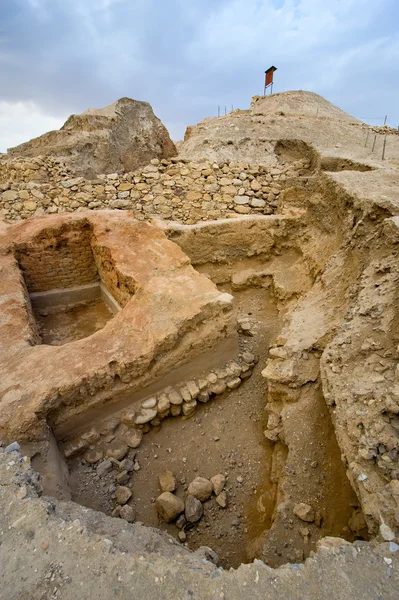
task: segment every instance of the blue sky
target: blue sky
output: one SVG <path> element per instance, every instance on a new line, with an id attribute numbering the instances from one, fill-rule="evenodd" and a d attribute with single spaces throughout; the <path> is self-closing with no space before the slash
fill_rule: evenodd
<path id="1" fill-rule="evenodd" d="M 61 125 L 70 114 L 81 112 L 90 107 L 102 107 L 124 96 L 148 101 L 169 130 L 173 139 L 182 139 L 186 126 L 217 113 L 217 106 L 248 108 L 252 96 L 263 92 L 264 70 L 272 64 L 278 66 L 274 91 L 304 89 L 319 93 L 348 112 L 371 123 L 382 124 L 385 113 L 391 126 L 399 126 L 399 0 L 0 0 L 0 151 Z"/>

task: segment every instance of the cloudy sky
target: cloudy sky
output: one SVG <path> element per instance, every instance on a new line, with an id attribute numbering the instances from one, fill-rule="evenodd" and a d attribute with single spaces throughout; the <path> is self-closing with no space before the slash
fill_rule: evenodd
<path id="1" fill-rule="evenodd" d="M 0 0 L 0 151 L 60 126 L 70 114 L 81 112 L 90 107 L 102 107 L 124 96 L 148 101 L 169 130 L 173 139 L 182 139 L 186 126 L 217 113 L 217 106 L 248 108 L 252 95 L 263 93 L 264 70 L 272 64 L 278 66 L 274 91 L 301 89 L 317 92 L 357 117 L 374 124 L 382 124 L 385 113 L 391 126 L 399 126 L 399 1 L 393 0 Z"/>

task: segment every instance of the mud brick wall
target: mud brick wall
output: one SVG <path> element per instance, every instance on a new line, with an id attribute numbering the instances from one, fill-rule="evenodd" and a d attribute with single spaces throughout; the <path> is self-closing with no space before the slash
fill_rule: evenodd
<path id="1" fill-rule="evenodd" d="M 136 289 L 135 283 L 131 278 L 127 277 L 118 271 L 115 267 L 114 261 L 108 248 L 99 244 L 99 245 L 94 244 L 92 248 L 100 278 L 108 290 L 122 308 L 124 307 L 134 294 Z"/>
<path id="2" fill-rule="evenodd" d="M 99 279 L 91 247 L 91 231 L 89 226 L 83 226 L 79 228 L 74 228 L 70 226 L 56 231 L 47 230 L 37 237 L 29 247 L 21 246 L 16 249 L 16 256 L 26 282 L 29 293 L 40 292 L 60 288 L 65 288 L 92 283 Z"/>

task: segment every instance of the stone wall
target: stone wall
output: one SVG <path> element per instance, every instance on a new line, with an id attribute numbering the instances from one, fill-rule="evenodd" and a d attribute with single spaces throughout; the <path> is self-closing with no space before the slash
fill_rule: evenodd
<path id="1" fill-rule="evenodd" d="M 52 289 L 64 288 L 91 283 L 98 279 L 97 269 L 91 247 L 91 228 L 87 225 L 82 227 L 64 227 L 57 230 L 47 230 L 35 239 L 29 246 L 21 245 L 17 247 L 15 254 L 23 274 L 29 293 L 40 292 Z"/>
<path id="2" fill-rule="evenodd" d="M 0 162 L 0 214 L 8 221 L 20 220 L 35 215 L 59 213 L 109 208 L 133 211 L 136 218 L 140 220 L 151 219 L 154 215 L 180 222 L 191 224 L 203 220 L 226 218 L 240 214 L 272 214 L 276 211 L 280 195 L 292 178 L 311 173 L 309 161 L 304 159 L 273 167 L 235 163 L 213 163 L 208 161 L 192 162 L 174 158 L 169 161 L 154 159 L 151 164 L 137 171 L 121 175 L 117 174 L 101 175 L 95 180 L 87 180 L 81 177 L 71 179 L 67 172 L 61 170 L 61 163 L 50 164 L 46 158 L 39 170 L 24 169 L 24 162 L 12 160 Z M 43 176 L 46 169 L 53 179 L 43 182 L 33 178 L 32 174 L 39 172 Z"/>
<path id="3" fill-rule="evenodd" d="M 37 157 L 28 159 L 18 158 L 10 159 L 7 157 L 0 157 L 0 192 L 9 189 L 9 182 L 25 182 L 23 183 L 34 182 L 39 183 L 51 181 L 58 181 L 66 177 L 72 177 L 71 170 L 59 159 L 55 157 Z"/>
<path id="4" fill-rule="evenodd" d="M 134 294 L 136 290 L 136 284 L 133 279 L 125 274 L 120 272 L 116 266 L 114 260 L 108 247 L 94 242 L 92 249 L 100 278 L 108 290 L 122 308 L 124 307 Z"/>

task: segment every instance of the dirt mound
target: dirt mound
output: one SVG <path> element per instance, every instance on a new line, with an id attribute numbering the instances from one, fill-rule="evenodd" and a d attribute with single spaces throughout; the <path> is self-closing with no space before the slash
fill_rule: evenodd
<path id="1" fill-rule="evenodd" d="M 313 117 L 317 116 L 346 121 L 352 123 L 361 123 L 361 122 L 331 103 L 320 95 L 311 92 L 299 90 L 300 91 L 291 91 L 265 96 L 257 96 L 253 97 L 251 105 L 251 115 L 260 114 L 266 116 L 274 114 L 281 114 L 293 116 L 306 116 Z"/>
<path id="2" fill-rule="evenodd" d="M 44 156 L 61 156 L 77 175 L 92 177 L 100 173 L 118 171 L 130 171 L 149 163 L 152 158 L 167 158 L 176 155 L 176 149 L 161 121 L 155 116 L 149 103 L 123 98 L 103 109 L 90 109 L 79 115 L 71 115 L 60 130 L 52 131 L 30 141 L 8 150 L 8 155 L 25 157 Z"/>
<path id="3" fill-rule="evenodd" d="M 292 146 L 292 142 L 302 142 L 302 149 L 297 144 L 296 158 L 312 159 L 304 144 L 310 145 L 320 153 L 322 157 L 335 157 L 358 160 L 375 161 L 381 159 L 384 141 L 388 150 L 385 155 L 386 159 L 395 161 L 399 160 L 399 137 L 396 131 L 387 128 L 379 131 L 349 115 L 317 94 L 303 91 L 290 91 L 270 96 L 254 96 L 249 110 L 236 110 L 223 117 L 207 118 L 196 125 L 187 128 L 184 142 L 179 149 L 179 155 L 183 158 L 193 160 L 204 158 L 218 162 L 222 159 L 233 162 L 256 163 L 272 166 L 285 161 L 285 153 L 277 152 L 278 144 L 282 141 Z M 390 138 L 385 142 L 385 133 Z"/>

